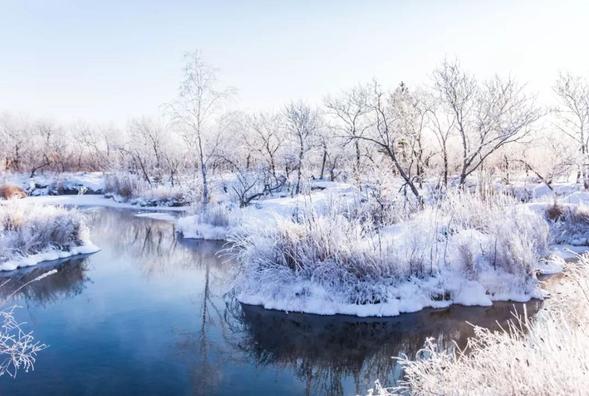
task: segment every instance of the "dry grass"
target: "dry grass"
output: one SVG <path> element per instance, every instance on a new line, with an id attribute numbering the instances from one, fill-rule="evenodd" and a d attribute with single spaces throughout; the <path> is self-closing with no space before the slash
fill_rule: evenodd
<path id="1" fill-rule="evenodd" d="M 25 198 L 27 195 L 25 191 L 20 187 L 15 185 L 10 184 L 7 184 L 0 186 L 0 199 L 14 199 Z"/>
<path id="2" fill-rule="evenodd" d="M 233 239 L 238 259 L 242 265 L 244 293 L 263 289 L 271 296 L 273 283 L 276 290 L 282 290 L 281 285 L 296 282 L 311 282 L 345 303 L 366 304 L 388 302 L 397 297 L 390 295 L 396 287 L 411 278 L 430 279 L 444 279 L 448 277 L 481 281 L 489 294 L 501 298 L 517 289 L 521 294 L 532 293 L 536 284 L 534 269 L 540 257 L 547 250 L 548 226 L 542 218 L 525 207 L 518 206 L 503 198 L 482 200 L 479 196 L 468 194 L 456 194 L 415 215 L 408 221 L 387 227 L 375 224 L 372 217 L 354 218 L 348 212 L 334 208 L 326 213 L 303 209 L 294 218 L 281 218 L 250 227 Z M 494 276 L 507 275 L 511 282 L 495 281 Z"/>
<path id="3" fill-rule="evenodd" d="M 129 199 L 138 195 L 138 193 L 145 188 L 144 183 L 139 177 L 126 172 L 121 172 L 117 173 L 105 174 L 105 193 L 115 194 L 125 199 Z"/>
<path id="4" fill-rule="evenodd" d="M 581 245 L 585 246 L 589 245 L 589 207 L 584 205 L 558 204 L 556 202 L 545 210 L 545 216 L 551 223 L 551 229 L 552 239 L 554 243 L 558 243 L 576 245 Z"/>
<path id="5" fill-rule="evenodd" d="M 76 210 L 50 206 L 43 206 L 17 201 L 12 201 L 0 206 L 0 263 L 14 258 L 27 256 L 41 252 L 47 249 L 69 250 L 72 246 L 81 246 L 88 236 L 88 232 L 83 223 L 82 217 Z"/>
<path id="6" fill-rule="evenodd" d="M 406 373 L 405 381 L 397 388 L 387 390 L 378 384 L 371 394 L 385 395 L 404 394 L 427 395 L 582 395 L 589 389 L 589 333 L 589 258 L 583 257 L 579 266 L 569 270 L 562 282 L 553 293 L 553 297 L 532 321 L 523 311 L 504 331 L 495 332 L 481 328 L 475 328 L 475 337 L 470 339 L 466 348 L 469 352 L 440 350 L 433 340 L 429 340 L 416 357 L 400 357 Z"/>

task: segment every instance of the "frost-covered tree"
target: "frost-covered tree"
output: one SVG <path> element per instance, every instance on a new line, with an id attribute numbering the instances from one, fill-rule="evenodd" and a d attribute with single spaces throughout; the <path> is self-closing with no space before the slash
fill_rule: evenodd
<path id="1" fill-rule="evenodd" d="M 197 165 L 200 170 L 202 185 L 202 202 L 205 206 L 209 201 L 209 184 L 208 166 L 220 144 L 220 131 L 212 125 L 222 108 L 223 102 L 231 96 L 234 90 L 230 88 L 220 88 L 217 77 L 217 71 L 203 60 L 199 52 L 195 51 L 186 55 L 186 62 L 184 70 L 184 77 L 180 86 L 178 98 L 169 105 L 172 118 L 182 130 L 184 140 L 191 151 L 195 152 Z"/>
<path id="2" fill-rule="evenodd" d="M 284 145 L 284 119 L 281 114 L 263 113 L 259 113 L 249 116 L 247 122 L 247 132 L 245 139 L 247 145 L 250 151 L 258 154 L 260 158 L 265 164 L 271 177 L 278 181 L 278 164 L 280 152 Z"/>
<path id="3" fill-rule="evenodd" d="M 365 85 L 359 85 L 349 90 L 344 92 L 338 96 L 330 96 L 325 99 L 325 106 L 332 122 L 332 127 L 335 133 L 347 138 L 351 136 L 364 136 L 366 132 L 371 125 L 371 121 L 368 115 L 370 111 L 369 97 L 370 95 L 370 87 Z M 358 181 L 362 172 L 362 161 L 361 140 L 357 138 L 351 140 L 354 147 L 354 173 L 357 180 Z"/>
<path id="4" fill-rule="evenodd" d="M 415 117 L 416 109 L 416 102 L 412 99 L 407 87 L 403 83 L 393 92 L 385 92 L 378 83 L 374 82 L 369 100 L 370 112 L 368 113 L 371 127 L 364 133 L 351 134 L 350 138 L 370 143 L 391 163 L 394 172 L 402 178 L 404 185 L 409 188 L 411 192 L 418 201 L 422 203 L 422 197 L 416 184 L 415 166 L 417 162 L 414 158 L 414 150 L 417 145 L 415 141 L 415 136 L 421 136 L 421 131 L 423 127 L 421 117 Z"/>
<path id="5" fill-rule="evenodd" d="M 463 71 L 458 63 L 445 61 L 434 73 L 434 86 L 438 99 L 446 112 L 452 117 L 451 132 L 458 141 L 460 146 L 459 185 L 464 185 L 466 178 L 479 168 L 488 157 L 504 146 L 521 140 L 531 132 L 530 126 L 542 116 L 541 111 L 536 105 L 534 99 L 524 93 L 524 86 L 510 78 L 504 79 L 497 76 L 485 82 L 480 82 L 473 76 Z"/>
<path id="6" fill-rule="evenodd" d="M 26 154 L 30 148 L 30 125 L 23 120 L 7 114 L 3 114 L 0 118 L 0 137 L 4 143 L 0 147 L 4 161 L 3 166 L 5 169 L 18 172 L 23 170 Z"/>
<path id="7" fill-rule="evenodd" d="M 578 171 L 578 175 L 577 180 L 582 179 L 585 188 L 589 188 L 589 179 L 587 170 L 589 150 L 589 82 L 584 78 L 563 72 L 559 77 L 554 87 L 554 91 L 559 99 L 559 105 L 555 111 L 557 121 L 556 125 L 558 129 L 568 137 L 572 139 L 578 151 L 577 161 Z"/>
<path id="8" fill-rule="evenodd" d="M 313 109 L 308 105 L 303 102 L 293 102 L 285 107 L 284 115 L 285 119 L 287 135 L 291 140 L 296 148 L 296 156 L 297 160 L 296 169 L 296 179 L 294 187 L 292 191 L 293 194 L 299 194 L 301 189 L 301 183 L 302 173 L 305 161 L 305 155 L 313 146 L 313 140 L 322 124 L 317 110 Z"/>

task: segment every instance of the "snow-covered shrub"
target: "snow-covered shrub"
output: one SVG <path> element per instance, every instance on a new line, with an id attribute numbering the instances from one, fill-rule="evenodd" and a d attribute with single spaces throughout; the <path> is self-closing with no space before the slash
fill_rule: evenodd
<path id="1" fill-rule="evenodd" d="M 49 182 L 46 188 L 48 195 L 66 195 L 89 194 L 104 194 L 104 175 L 100 172 L 93 172 L 91 173 L 72 173 L 50 174 L 44 177 L 45 180 Z M 36 181 L 33 185 L 37 185 Z"/>
<path id="2" fill-rule="evenodd" d="M 476 195 L 453 193 L 442 200 L 438 207 L 426 211 L 420 218 L 427 219 L 442 215 L 447 227 L 443 231 L 450 239 L 465 232 L 477 232 L 480 237 L 464 242 L 479 244 L 486 261 L 495 269 L 499 268 L 509 273 L 525 276 L 531 273 L 537 263 L 538 258 L 547 253 L 549 231 L 548 226 L 542 218 L 527 207 L 519 205 L 512 199 L 503 195 L 496 195 L 483 199 Z"/>
<path id="3" fill-rule="evenodd" d="M 126 172 L 118 172 L 116 173 L 110 173 L 105 175 L 105 185 L 104 189 L 106 194 L 110 194 L 127 199 L 137 196 L 140 191 L 144 190 L 145 186 L 145 182 L 136 175 Z"/>
<path id="4" fill-rule="evenodd" d="M 559 244 L 565 244 L 585 246 L 589 246 L 589 207 L 583 204 L 561 204 L 554 202 L 545 209 L 545 216 L 551 223 L 552 242 Z"/>
<path id="5" fill-rule="evenodd" d="M 291 311 L 301 311 L 327 314 L 342 313 L 365 315 L 390 315 L 417 310 L 429 306 L 446 306 L 451 303 L 487 305 L 493 300 L 510 299 L 522 300 L 540 296 L 535 276 L 535 266 L 547 248 L 548 230 L 543 218 L 525 207 L 518 206 L 503 198 L 484 199 L 472 194 L 455 194 L 401 223 L 384 227 L 375 225 L 372 219 L 350 216 L 336 208 L 326 213 L 312 210 L 302 211 L 292 218 L 280 217 L 250 224 L 233 237 L 236 255 L 242 267 L 235 286 L 236 295 L 242 302 Z"/>
<path id="6" fill-rule="evenodd" d="M 138 193 L 140 195 L 132 199 L 131 202 L 143 206 L 160 206 L 175 207 L 188 205 L 190 201 L 189 194 L 185 189 L 179 186 L 160 185 L 155 187 L 145 189 Z"/>
<path id="7" fill-rule="evenodd" d="M 234 231 L 234 227 L 240 222 L 240 214 L 239 209 L 232 209 L 226 205 L 218 204 L 211 204 L 196 209 L 196 214 L 178 219 L 177 224 L 177 230 L 184 238 L 188 238 L 212 240 L 226 240 L 229 234 Z"/>
<path id="8" fill-rule="evenodd" d="M 589 366 L 589 338 L 586 333 L 589 326 L 589 260 L 586 256 L 581 259 L 580 266 L 567 274 L 568 280 L 562 282 L 554 296 L 532 321 L 524 313 L 503 331 L 493 332 L 483 328 L 475 328 L 475 337 L 469 339 L 465 352 L 441 349 L 433 340 L 428 341 L 415 360 L 411 357 L 403 356 L 400 361 L 405 368 L 406 379 L 398 388 L 386 389 L 378 385 L 373 393 L 383 396 L 397 394 L 429 395 L 433 394 L 472 395 L 562 395 L 583 394 L 589 387 L 589 376 L 586 371 Z"/>
<path id="9" fill-rule="evenodd" d="M 0 205 L 0 270 L 10 270 L 18 267 L 36 264 L 41 261 L 50 260 L 74 254 L 88 253 L 96 251 L 96 247 L 90 242 L 88 230 L 84 223 L 82 215 L 76 209 L 66 209 L 62 207 L 36 205 L 25 202 L 13 201 Z"/>
<path id="10" fill-rule="evenodd" d="M 46 348 L 47 346 L 35 340 L 31 332 L 27 332 L 22 328 L 22 324 L 16 321 L 13 314 L 14 307 L 12 309 L 0 311 L 0 377 L 4 375 L 15 377 L 18 370 L 23 370 L 26 372 L 33 369 L 37 354 L 39 352 Z"/>
<path id="11" fill-rule="evenodd" d="M 163 206 L 172 207 L 185 206 L 194 201 L 194 194 L 190 192 L 188 188 L 177 185 L 173 186 L 166 184 L 150 185 L 137 176 L 130 173 L 121 172 L 119 173 L 112 173 L 105 176 L 105 192 L 107 196 L 111 196 L 117 200 L 128 202 L 141 206 Z"/>
<path id="12" fill-rule="evenodd" d="M 344 209 L 350 212 L 345 215 L 352 219 L 360 219 L 363 223 L 370 222 L 377 226 L 385 226 L 397 223 L 408 219 L 419 210 L 419 205 L 416 201 L 399 194 L 396 189 L 391 189 L 390 186 L 372 185 L 365 186 L 363 190 L 352 204 L 348 203 Z"/>

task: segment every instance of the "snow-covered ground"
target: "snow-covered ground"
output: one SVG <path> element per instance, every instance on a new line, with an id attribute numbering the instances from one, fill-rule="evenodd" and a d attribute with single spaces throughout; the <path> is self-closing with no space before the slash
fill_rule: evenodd
<path id="1" fill-rule="evenodd" d="M 161 185 L 150 186 L 131 174 L 125 173 L 81 172 L 55 174 L 51 173 L 40 174 L 33 177 L 23 174 L 3 174 L 0 178 L 0 185 L 11 184 L 21 187 L 30 197 L 57 197 L 46 201 L 48 203 L 81 204 L 85 206 L 103 206 L 127 208 L 164 209 L 172 208 L 172 210 L 183 211 L 189 207 L 190 203 L 188 187 Z M 76 195 L 85 196 L 84 199 L 68 198 Z"/>
<path id="2" fill-rule="evenodd" d="M 32 177 L 24 174 L 7 174 L 2 176 L 2 183 L 8 183 L 17 185 L 24 189 L 28 194 L 33 196 L 54 195 L 99 194 L 104 194 L 104 172 L 76 172 L 72 173 L 55 174 L 49 173 L 36 175 Z"/>
<path id="3" fill-rule="evenodd" d="M 438 208 L 428 208 L 410 220 L 379 229 L 372 229 L 370 224 L 364 224 L 357 218 L 336 212 L 325 214 L 311 210 L 297 218 L 285 217 L 272 221 L 259 219 L 250 226 L 245 225 L 234 239 L 237 255 L 242 266 L 235 288 L 237 299 L 248 304 L 261 305 L 267 308 L 321 314 L 346 314 L 362 316 L 392 316 L 429 307 L 440 308 L 451 304 L 488 305 L 497 300 L 525 301 L 544 297 L 534 274 L 543 266 L 540 261 L 548 254 L 549 227 L 541 216 L 523 205 L 507 205 L 503 202 L 487 204 L 466 195 L 452 198 Z M 543 273 L 555 269 L 551 264 Z"/>
<path id="4" fill-rule="evenodd" d="M 201 210 L 183 206 L 156 206 L 138 207 L 137 202 L 116 200 L 99 195 L 30 196 L 22 202 L 72 206 L 102 206 L 143 210 L 137 216 L 176 222 L 179 233 L 185 238 L 231 241 L 242 269 L 234 287 L 235 296 L 243 303 L 261 305 L 267 308 L 322 314 L 349 314 L 363 316 L 387 316 L 416 311 L 428 307 L 444 307 L 451 304 L 488 305 L 497 300 L 523 301 L 544 296 L 536 278 L 537 273 L 554 273 L 562 270 L 563 260 L 586 250 L 589 240 L 589 193 L 579 191 L 577 185 L 562 183 L 550 189 L 544 185 L 512 185 L 510 194 L 516 199 L 503 198 L 485 203 L 468 194 L 455 196 L 440 203 L 426 195 L 426 209 L 419 211 L 401 206 L 388 207 L 385 223 L 377 225 L 374 219 L 382 215 L 366 193 L 348 184 L 331 182 L 311 182 L 309 195 L 266 197 L 245 208 L 239 208 L 225 197 Z M 100 175 L 83 173 L 73 184 L 99 186 Z M 29 257 L 32 263 L 47 258 L 58 258 L 60 253 Z M 170 211 L 191 214 L 179 218 L 165 213 Z"/>
<path id="5" fill-rule="evenodd" d="M 54 260 L 80 254 L 88 254 L 98 251 L 97 247 L 92 243 L 82 215 L 76 210 L 50 205 L 36 205 L 29 202 L 12 200 L 0 203 L 0 270 L 12 270 L 22 267 L 34 265 L 44 261 Z"/>
<path id="6" fill-rule="evenodd" d="M 207 220 L 207 216 L 196 215 L 178 219 L 178 227 L 185 237 L 208 239 L 231 239 L 242 267 L 234 288 L 235 294 L 241 302 L 273 309 L 321 314 L 348 314 L 362 316 L 388 316 L 420 310 L 427 307 L 444 307 L 452 304 L 475 305 L 489 305 L 498 300 L 525 301 L 545 296 L 535 276 L 540 273 L 547 274 L 562 271 L 563 259 L 585 250 L 589 243 L 589 220 L 578 214 L 589 200 L 589 194 L 577 191 L 576 186 L 556 186 L 555 192 L 539 185 L 532 189 L 536 197 L 532 203 L 520 203 L 516 200 L 502 199 L 488 205 L 467 195 L 454 197 L 440 207 L 430 207 L 406 221 L 367 231 L 357 211 L 366 206 L 363 194 L 352 186 L 339 183 L 321 183 L 322 190 L 294 197 L 271 198 L 257 201 L 250 207 L 225 211 L 223 220 L 213 224 Z M 568 210 L 559 219 L 551 219 L 547 212 L 556 197 Z"/>
<path id="7" fill-rule="evenodd" d="M 132 209 L 144 211 L 158 211 L 183 212 L 189 209 L 189 207 L 141 207 L 130 203 L 122 202 L 118 202 L 100 195 L 64 195 L 60 196 L 37 196 L 24 198 L 22 202 L 29 202 L 35 204 L 45 204 L 71 206 L 82 207 L 108 207 L 126 209 Z"/>

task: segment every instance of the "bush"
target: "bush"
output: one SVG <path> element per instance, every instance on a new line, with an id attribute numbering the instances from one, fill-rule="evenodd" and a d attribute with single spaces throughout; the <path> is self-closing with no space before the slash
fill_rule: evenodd
<path id="1" fill-rule="evenodd" d="M 582 204 L 560 204 L 556 203 L 549 206 L 545 209 L 545 218 L 551 222 L 551 236 L 552 242 L 559 244 L 566 244 L 584 246 L 589 246 L 589 207 Z"/>
<path id="2" fill-rule="evenodd" d="M 180 186 L 160 185 L 151 186 L 135 175 L 122 172 L 105 175 L 105 193 L 109 196 L 141 206 L 147 206 L 152 207 L 159 206 L 176 207 L 189 205 L 195 198 L 194 194 L 186 188 Z"/>
<path id="3" fill-rule="evenodd" d="M 397 388 L 388 390 L 379 386 L 376 393 L 380 395 L 405 394 L 425 395 L 438 394 L 468 395 L 472 394 L 485 395 L 560 395 L 583 394 L 589 387 L 589 376 L 587 372 L 589 358 L 586 352 L 589 346 L 586 330 L 589 326 L 589 297 L 589 260 L 586 256 L 581 259 L 580 266 L 566 275 L 569 279 L 561 284 L 554 296 L 532 322 L 523 312 L 505 331 L 494 332 L 481 328 L 475 328 L 476 336 L 470 339 L 465 351 L 449 351 L 439 348 L 433 340 L 429 340 L 414 360 L 404 356 L 400 358 L 405 368 L 406 380 Z"/>
<path id="4" fill-rule="evenodd" d="M 136 196 L 145 189 L 145 183 L 138 176 L 125 172 L 121 172 L 117 173 L 110 173 L 105 175 L 105 193 L 115 195 L 125 199 L 129 199 Z"/>
<path id="5" fill-rule="evenodd" d="M 60 252 L 85 253 L 95 249 L 89 240 L 89 233 L 83 221 L 83 217 L 77 210 L 51 206 L 42 206 L 24 202 L 13 201 L 6 204 L 0 205 L 0 269 L 12 269 L 16 266 L 25 265 L 25 260 L 30 256 L 38 255 L 39 261 L 43 260 L 43 254 Z M 44 259 L 59 258 L 48 256 Z M 90 250 L 85 252 L 84 247 Z"/>
<path id="6" fill-rule="evenodd" d="M 35 340 L 31 332 L 25 332 L 22 328 L 22 324 L 16 321 L 13 314 L 13 309 L 0 311 L 0 376 L 7 375 L 15 377 L 18 370 L 23 370 L 26 372 L 33 369 L 37 354 L 39 352 L 46 348 L 47 346 Z"/>
<path id="7" fill-rule="evenodd" d="M 212 240 L 226 240 L 230 233 L 234 231 L 234 227 L 239 223 L 241 218 L 238 209 L 232 210 L 225 205 L 219 204 L 210 204 L 196 209 L 197 214 L 180 218 L 177 223 L 178 231 L 184 238 L 188 238 Z"/>
<path id="8" fill-rule="evenodd" d="M 322 214 L 312 210 L 301 211 L 293 218 L 279 218 L 250 225 L 232 239 L 242 271 L 234 289 L 240 301 L 278 309 L 319 313 L 396 314 L 429 306 L 443 306 L 452 302 L 487 305 L 494 299 L 528 299 L 533 296 L 540 296 L 534 271 L 539 259 L 547 251 L 548 229 L 542 218 L 528 209 L 503 198 L 484 199 L 472 194 L 455 194 L 417 214 L 410 220 L 389 226 L 379 226 L 370 216 L 360 219 L 348 215 L 337 208 Z M 378 311 L 372 311 L 371 305 L 378 305 Z"/>

